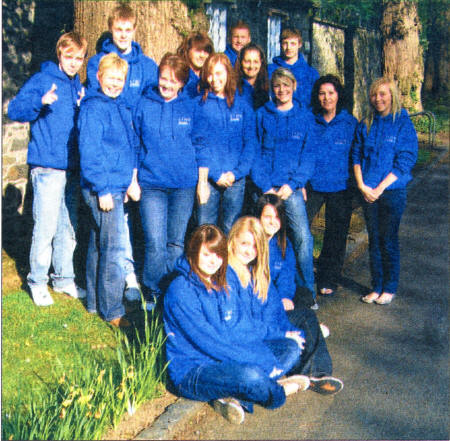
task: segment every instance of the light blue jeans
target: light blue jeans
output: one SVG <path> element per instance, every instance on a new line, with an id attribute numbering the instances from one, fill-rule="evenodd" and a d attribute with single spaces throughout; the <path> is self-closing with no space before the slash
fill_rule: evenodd
<path id="1" fill-rule="evenodd" d="M 62 288 L 74 282 L 73 254 L 76 244 L 75 232 L 77 223 L 77 216 L 80 194 L 79 175 L 70 171 L 39 167 L 34 167 L 31 171 L 31 178 L 33 190 L 33 217 L 34 223 L 30 255 L 30 272 L 27 277 L 28 286 L 46 285 L 48 281 L 48 273 L 51 263 L 54 271 L 51 275 L 53 287 Z"/>
<path id="2" fill-rule="evenodd" d="M 296 280 L 297 285 L 306 287 L 312 293 L 314 300 L 316 297 L 314 280 L 313 257 L 313 238 L 310 231 L 307 213 L 304 199 L 302 194 L 301 189 L 296 189 L 292 194 L 285 202 L 286 215 L 288 227 L 288 233 L 293 246 L 296 257 L 297 264 L 300 270 Z"/>

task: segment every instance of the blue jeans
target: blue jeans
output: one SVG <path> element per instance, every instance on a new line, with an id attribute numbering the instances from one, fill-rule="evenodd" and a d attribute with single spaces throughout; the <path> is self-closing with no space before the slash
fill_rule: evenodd
<path id="1" fill-rule="evenodd" d="M 276 381 L 279 377 L 289 372 L 298 360 L 300 351 L 296 342 L 289 339 L 279 339 L 281 340 L 265 341 L 276 357 L 283 372 L 271 379 L 260 367 L 233 361 L 205 364 L 192 369 L 183 379 L 178 388 L 179 394 L 187 398 L 200 401 L 208 401 L 221 398 L 233 397 L 241 401 L 244 406 L 251 412 L 253 402 L 270 409 L 278 408 L 285 403 L 284 389 Z"/>
<path id="2" fill-rule="evenodd" d="M 288 199 L 284 201 L 285 204 L 288 233 L 293 246 L 299 271 L 296 278 L 296 285 L 305 287 L 311 292 L 314 299 L 316 298 L 314 283 L 313 254 L 313 238 L 309 226 L 305 203 L 301 190 L 297 188 Z"/>
<path id="3" fill-rule="evenodd" d="M 31 171 L 31 177 L 33 189 L 33 217 L 34 223 L 30 255 L 30 272 L 27 278 L 29 286 L 47 285 L 48 279 L 48 273 L 51 263 L 55 272 L 51 275 L 53 287 L 62 288 L 74 282 L 73 254 L 76 244 L 75 230 L 76 230 L 79 201 L 79 175 L 69 171 L 38 167 L 34 167 Z"/>
<path id="4" fill-rule="evenodd" d="M 296 308 L 287 312 L 287 316 L 291 324 L 305 332 L 305 347 L 301 354 L 300 360 L 296 363 L 291 372 L 293 374 L 299 374 L 316 377 L 326 376 L 332 374 L 332 361 L 328 351 L 327 346 L 319 325 L 315 312 L 308 308 Z"/>
<path id="5" fill-rule="evenodd" d="M 87 300 L 87 308 L 89 312 L 97 312 L 97 302 L 99 311 L 106 321 L 121 317 L 126 313 L 122 302 L 125 280 L 125 274 L 122 263 L 125 250 L 123 242 L 124 222 L 124 210 L 123 206 L 124 194 L 113 194 L 114 208 L 108 212 L 100 210 L 98 203 L 98 197 L 96 193 L 83 188 L 83 196 L 91 211 L 90 222 L 90 235 L 87 255 L 86 268 Z"/>
<path id="6" fill-rule="evenodd" d="M 123 264 L 124 270 L 126 276 L 130 274 L 135 273 L 135 263 L 133 255 L 133 249 L 132 245 L 133 239 L 133 215 L 132 210 L 128 207 L 130 207 L 128 202 L 124 206 L 125 219 L 124 220 L 124 233 L 123 238 L 125 250 Z"/>
<path id="7" fill-rule="evenodd" d="M 398 286 L 400 267 L 400 257 L 398 233 L 402 215 L 406 206 L 407 191 L 404 189 L 385 190 L 378 200 L 371 204 L 363 200 L 363 206 L 369 240 L 369 252 L 372 281 L 372 288 L 374 292 L 380 293 L 384 292 L 396 294 Z"/>
<path id="8" fill-rule="evenodd" d="M 184 240 L 189 219 L 192 213 L 196 188 L 177 189 L 143 188 L 140 203 L 141 218 L 145 241 L 145 252 L 143 276 L 143 283 L 153 296 L 158 297 L 164 288 L 161 284 L 163 278 L 173 270 L 176 260 L 184 252 Z"/>
<path id="9" fill-rule="evenodd" d="M 227 236 L 232 226 L 241 214 L 244 200 L 245 184 L 245 177 L 234 182 L 233 186 L 226 188 L 220 187 L 210 181 L 209 185 L 210 191 L 210 196 L 206 204 L 198 204 L 197 208 L 198 224 L 200 225 L 209 223 L 218 225 Z"/>

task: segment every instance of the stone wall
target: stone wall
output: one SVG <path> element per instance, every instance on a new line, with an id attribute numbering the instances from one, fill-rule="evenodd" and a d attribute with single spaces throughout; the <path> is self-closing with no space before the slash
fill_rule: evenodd
<path id="1" fill-rule="evenodd" d="M 382 74 L 381 42 L 380 32 L 358 29 L 346 28 L 323 22 L 314 22 L 312 29 L 312 65 L 318 70 L 321 75 L 334 74 L 343 81 L 349 103 L 355 117 L 359 119 L 363 116 L 368 104 L 368 93 L 371 82 Z"/>

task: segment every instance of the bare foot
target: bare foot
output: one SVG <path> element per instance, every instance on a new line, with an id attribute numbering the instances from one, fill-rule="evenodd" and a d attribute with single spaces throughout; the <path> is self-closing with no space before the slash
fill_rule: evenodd
<path id="1" fill-rule="evenodd" d="M 375 301 L 374 299 L 375 303 L 376 303 L 380 305 L 387 305 L 391 303 L 395 295 L 395 294 L 383 292 Z"/>
<path id="2" fill-rule="evenodd" d="M 361 301 L 362 301 L 365 303 L 372 303 L 377 300 L 380 296 L 380 294 L 376 292 L 371 292 L 371 293 L 365 296 L 361 297 Z"/>

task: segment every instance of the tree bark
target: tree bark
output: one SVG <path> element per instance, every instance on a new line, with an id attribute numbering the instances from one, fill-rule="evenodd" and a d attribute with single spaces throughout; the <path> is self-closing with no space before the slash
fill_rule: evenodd
<path id="1" fill-rule="evenodd" d="M 424 76 L 424 70 L 422 48 L 419 42 L 420 21 L 418 16 L 416 3 L 409 0 L 384 0 L 381 28 L 383 39 L 383 56 L 384 76 L 392 79 L 397 82 L 402 98 L 403 106 L 411 111 L 423 111 L 421 100 L 421 89 Z"/>
<path id="2" fill-rule="evenodd" d="M 152 58 L 158 63 L 166 52 L 175 52 L 185 35 L 195 29 L 208 30 L 206 16 L 203 21 L 201 16 L 196 17 L 195 26 L 189 16 L 187 6 L 180 0 L 163 0 L 161 1 L 129 1 L 128 4 L 135 10 L 137 17 L 137 28 L 135 39 L 141 46 L 144 53 Z M 86 38 L 88 42 L 88 57 L 95 55 L 101 48 L 101 44 L 109 31 L 107 21 L 110 13 L 119 3 L 115 1 L 96 1 L 74 0 L 74 29 Z M 81 79 L 85 79 L 85 69 L 81 74 Z"/>

